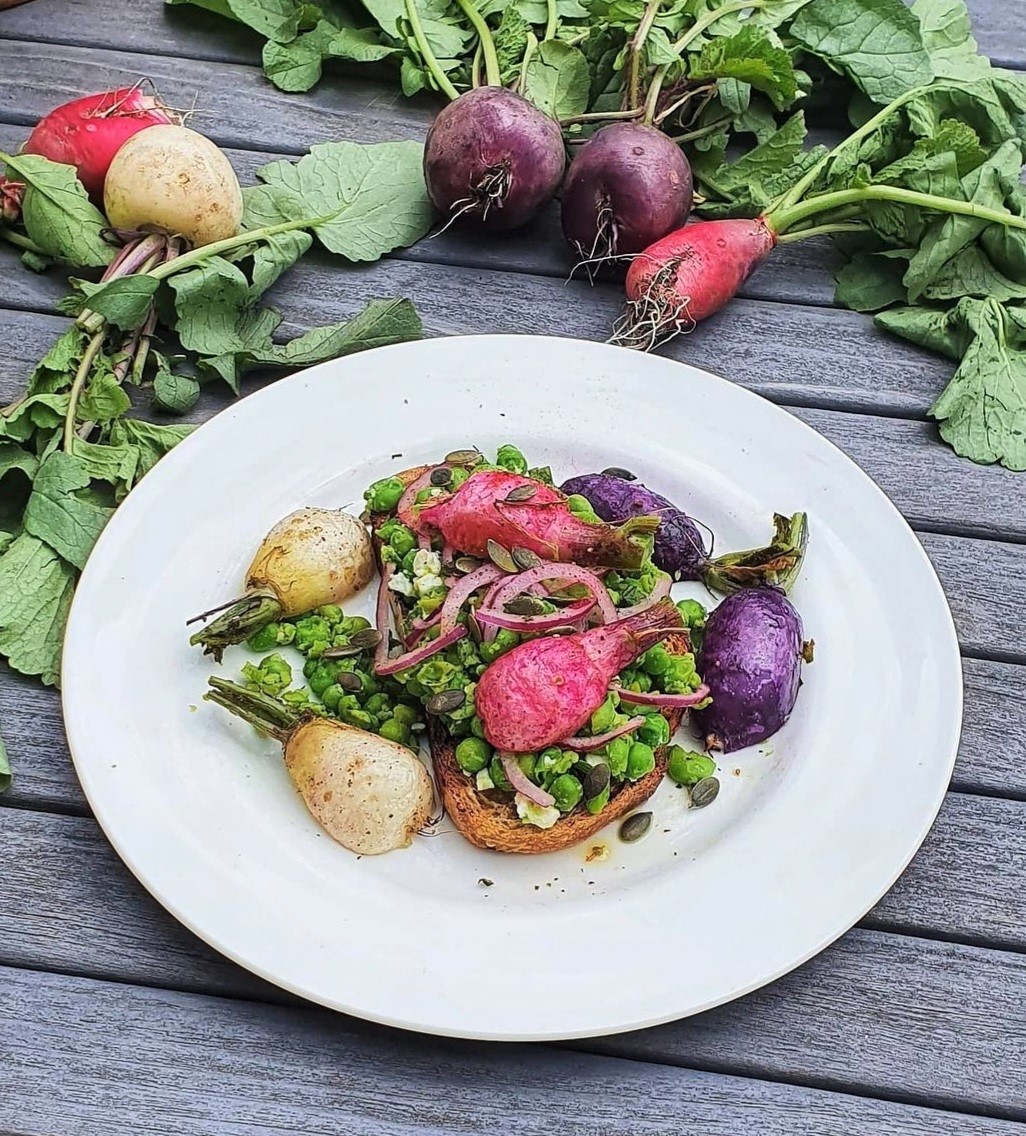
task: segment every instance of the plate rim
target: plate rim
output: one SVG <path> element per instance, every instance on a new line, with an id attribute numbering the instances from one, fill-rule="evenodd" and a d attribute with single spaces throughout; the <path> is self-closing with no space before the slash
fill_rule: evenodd
<path id="1" fill-rule="evenodd" d="M 546 1042 L 592 1038 L 632 1032 L 686 1019 L 743 997 L 774 982 L 804 965 L 858 924 L 892 888 L 918 852 L 934 824 L 949 789 L 964 725 L 964 669 L 955 623 L 940 578 L 916 532 L 874 478 L 828 437 L 780 404 L 735 381 L 680 360 L 657 357 L 687 369 L 702 380 L 773 408 L 838 456 L 854 475 L 867 481 L 878 500 L 911 538 L 920 565 L 944 612 L 943 631 L 950 648 L 958 687 L 951 703 L 952 727 L 942 781 L 938 762 L 938 789 L 900 864 L 893 870 L 886 885 L 858 912 L 841 920 L 842 925 L 823 934 L 807 951 L 772 972 L 683 1011 L 675 1010 L 626 1023 L 579 1030 L 546 1029 L 524 1032 L 464 1030 L 380 1014 L 322 995 L 298 982 L 286 980 L 250 960 L 185 915 L 176 902 L 147 879 L 109 824 L 110 818 L 94 797 L 97 786 L 89 781 L 89 764 L 80 752 L 68 708 L 70 686 L 64 664 L 74 652 L 83 595 L 91 564 L 100 563 L 97 554 L 116 530 L 120 508 L 101 534 L 78 581 L 69 613 L 61 659 L 62 679 L 61 702 L 66 736 L 75 772 L 96 822 L 122 862 L 143 888 L 173 917 L 212 949 L 253 975 L 308 1002 L 367 1021 L 428 1036 L 504 1042 Z M 230 422 L 251 399 L 260 399 L 285 385 L 382 352 L 414 352 L 454 341 L 501 345 L 511 341 L 569 344 L 579 349 L 611 351 L 634 359 L 638 353 L 628 348 L 569 336 L 492 333 L 433 337 L 377 347 L 312 366 L 270 382 L 231 403 L 207 419 L 158 462 L 128 497 L 137 494 L 158 469 L 165 469 L 149 492 L 158 492 L 160 483 L 174 475 L 177 464 L 190 460 L 195 438 L 212 422 Z"/>

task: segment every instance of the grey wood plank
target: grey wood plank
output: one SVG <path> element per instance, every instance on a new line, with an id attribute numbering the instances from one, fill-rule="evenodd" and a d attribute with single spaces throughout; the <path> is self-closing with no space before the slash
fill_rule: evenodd
<path id="1" fill-rule="evenodd" d="M 1023 694 L 1026 689 L 1026 672 L 1015 666 L 975 659 L 963 659 L 965 691 L 965 707 L 960 757 L 954 773 L 953 786 L 961 790 L 1011 794 L 1026 799 L 1026 764 L 1023 760 L 1026 744 L 1021 732 L 1026 728 Z"/>
<path id="2" fill-rule="evenodd" d="M 737 1136 L 741 1133 L 868 1136 L 886 1131 L 897 1136 L 1017 1136 L 1022 1127 L 1006 1120 L 955 1114 L 752 1079 L 593 1056 L 538 1046 L 483 1045 L 417 1037 L 358 1024 L 314 1009 L 294 1009 L 102 983 L 87 979 L 5 970 L 0 981 L 0 1000 L 7 1005 L 0 1026 L 5 1052 L 5 1092 L 0 1098 L 0 1123 L 21 1136 L 119 1136 L 126 1131 L 176 1132 L 184 1136 L 345 1132 L 360 1136 L 430 1136 L 498 1130 L 530 1136 L 645 1133 L 687 1136 Z"/>

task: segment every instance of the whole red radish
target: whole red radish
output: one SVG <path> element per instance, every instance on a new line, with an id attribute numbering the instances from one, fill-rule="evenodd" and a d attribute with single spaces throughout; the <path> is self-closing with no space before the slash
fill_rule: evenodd
<path id="1" fill-rule="evenodd" d="M 155 97 L 144 93 L 138 85 L 82 97 L 52 110 L 37 123 L 23 148 L 23 152 L 42 156 L 56 162 L 73 165 L 90 198 L 102 207 L 104 182 L 110 163 L 125 141 L 140 131 L 154 125 L 181 124 L 181 117 L 168 109 Z"/>
<path id="2" fill-rule="evenodd" d="M 565 150 L 559 125 L 514 91 L 496 86 L 484 86 L 465 92 L 440 111 L 429 130 L 424 151 L 424 176 L 429 195 L 435 206 L 449 219 L 466 218 L 494 231 L 513 229 L 533 218 L 551 198 L 561 182 L 565 166 Z"/>
<path id="3" fill-rule="evenodd" d="M 672 600 L 667 597 L 644 612 L 610 624 L 571 635 L 530 639 L 501 656 L 484 671 L 475 693 L 475 703 L 487 740 L 497 748 L 518 753 L 533 752 L 576 734 L 605 700 L 610 684 L 621 670 L 649 648 L 682 626 L 682 620 Z"/>
<path id="4" fill-rule="evenodd" d="M 501 469 L 473 474 L 452 495 L 423 508 L 416 519 L 417 529 L 437 530 L 449 545 L 470 556 L 487 557 L 489 540 L 509 550 L 520 546 L 545 559 L 632 570 L 641 567 L 645 549 L 631 536 L 656 530 L 660 521 L 657 516 L 634 517 L 621 526 L 583 521 L 572 513 L 564 495 L 550 486 Z M 522 493 L 530 487 L 535 492 L 526 500 L 508 500 L 516 489 Z"/>
<path id="5" fill-rule="evenodd" d="M 564 235 L 584 263 L 638 253 L 685 222 L 692 208 L 693 186 L 691 168 L 680 147 L 655 127 L 636 122 L 616 122 L 597 131 L 573 158 L 561 195 L 561 221 Z"/>
<path id="6" fill-rule="evenodd" d="M 648 350 L 667 338 L 688 330 L 723 307 L 736 293 L 776 246 L 777 234 L 762 218 L 703 221 L 684 226 L 645 249 L 633 260 L 626 279 L 627 304 L 611 339 L 621 345 Z"/>

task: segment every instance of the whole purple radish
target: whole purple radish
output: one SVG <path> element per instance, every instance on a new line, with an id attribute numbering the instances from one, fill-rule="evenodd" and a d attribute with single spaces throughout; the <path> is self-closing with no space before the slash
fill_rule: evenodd
<path id="1" fill-rule="evenodd" d="M 786 722 L 794 706 L 800 683 L 804 647 L 802 619 L 780 589 L 762 587 L 743 590 L 730 595 L 709 615 L 698 659 L 698 670 L 710 691 L 713 702 L 704 709 L 693 712 L 693 721 L 702 734 L 708 747 L 728 753 L 763 741 L 775 734 Z"/>
<path id="2" fill-rule="evenodd" d="M 493 231 L 515 229 L 533 218 L 557 191 L 565 170 L 565 150 L 559 125 L 517 93 L 499 86 L 484 86 L 467 91 L 439 112 L 428 133 L 424 153 L 424 177 L 431 201 L 448 219 L 465 218 Z"/>
<path id="3" fill-rule="evenodd" d="M 727 594 L 742 588 L 768 585 L 788 590 L 796 578 L 803 562 L 808 536 L 807 516 L 804 512 L 788 516 L 774 514 L 774 536 L 768 545 L 710 559 L 703 537 L 695 521 L 671 501 L 640 483 L 625 469 L 572 477 L 560 487 L 564 494 L 583 496 L 602 520 L 612 523 L 621 522 L 634 516 L 656 514 L 662 519 L 656 532 L 652 557 L 654 564 L 677 580 L 702 581 L 711 589 Z"/>
<path id="4" fill-rule="evenodd" d="M 684 223 L 691 211 L 693 198 L 693 181 L 690 165 L 679 147 L 657 128 L 637 122 L 617 122 L 600 129 L 579 150 L 571 164 L 561 196 L 561 219 L 564 236 L 584 262 L 637 254 Z"/>
<path id="5" fill-rule="evenodd" d="M 708 554 L 700 530 L 691 518 L 667 499 L 634 480 L 627 479 L 620 475 L 605 473 L 585 475 L 570 478 L 560 487 L 563 494 L 584 496 L 588 500 L 597 515 L 604 520 L 626 520 L 632 517 L 649 514 L 658 515 L 662 520 L 654 538 L 653 563 L 677 580 L 699 580 Z"/>

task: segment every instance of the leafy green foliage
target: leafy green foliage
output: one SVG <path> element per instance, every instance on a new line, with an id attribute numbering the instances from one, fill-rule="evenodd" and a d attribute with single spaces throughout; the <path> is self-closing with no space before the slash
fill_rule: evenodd
<path id="1" fill-rule="evenodd" d="M 524 74 L 523 94 L 541 110 L 557 120 L 583 114 L 587 109 L 590 93 L 591 77 L 587 61 L 580 50 L 556 40 L 541 43 L 528 61 Z"/>

